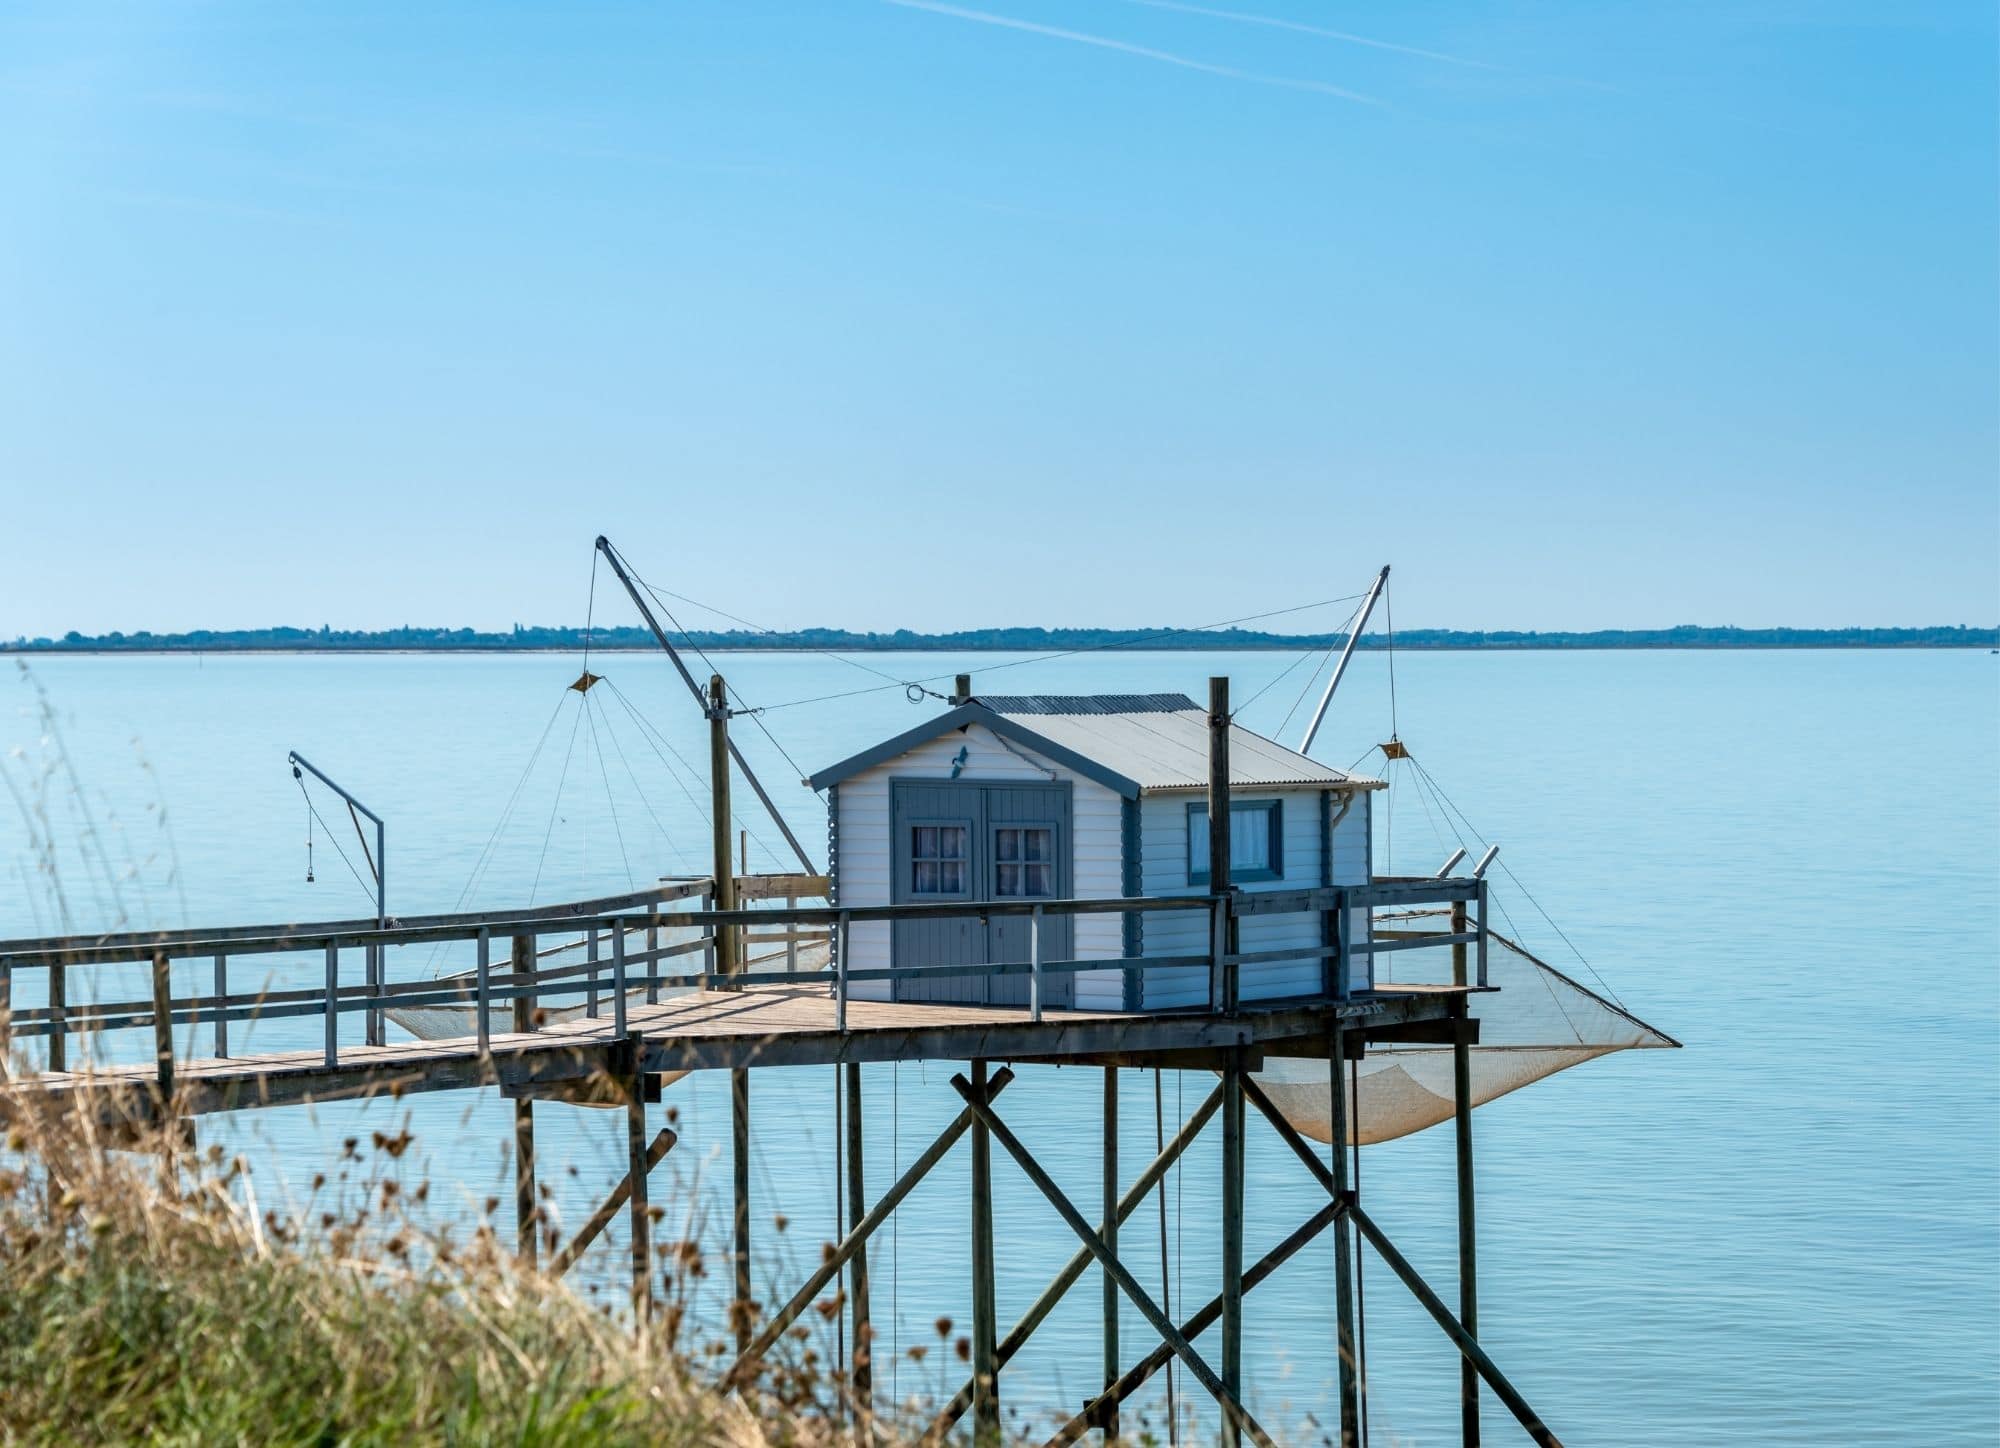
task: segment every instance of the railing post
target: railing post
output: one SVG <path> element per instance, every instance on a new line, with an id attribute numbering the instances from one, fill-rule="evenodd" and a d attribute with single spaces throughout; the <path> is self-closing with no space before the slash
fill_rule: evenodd
<path id="1" fill-rule="evenodd" d="M 1488 987 L 1488 937 L 1489 883 L 1483 878 L 1479 881 L 1478 898 L 1479 925 L 1477 944 L 1477 984 L 1482 990 Z"/>
<path id="2" fill-rule="evenodd" d="M 626 954 L 624 921 L 614 919 L 612 931 L 613 955 L 613 1020 L 615 1037 L 623 1041 L 627 1034 L 626 1003 Z"/>
<path id="3" fill-rule="evenodd" d="M 215 1051 L 218 1058 L 228 1058 L 228 1010 L 227 953 L 217 952 L 213 959 L 213 979 L 217 1008 L 213 1024 Z"/>
<path id="4" fill-rule="evenodd" d="M 798 928 L 796 920 L 788 915 L 786 926 L 786 972 L 795 974 L 798 969 Z M 796 909 L 797 896 L 787 895 L 783 901 L 788 912 Z"/>
<path id="5" fill-rule="evenodd" d="M 47 1056 L 48 1071 L 61 1072 L 67 1070 L 66 967 L 60 963 L 52 963 L 45 970 L 49 1021 Z"/>
<path id="6" fill-rule="evenodd" d="M 1030 923 L 1030 994 L 1031 1020 L 1038 1023 L 1042 1020 L 1042 906 L 1036 905 L 1031 908 Z"/>
<path id="7" fill-rule="evenodd" d="M 660 913 L 656 905 L 649 913 L 646 936 L 648 960 L 646 974 L 646 998 L 649 1005 L 657 1004 L 659 999 L 659 985 Z"/>
<path id="8" fill-rule="evenodd" d="M 1212 1011 L 1223 1012 L 1228 1011 L 1227 955 L 1228 925 L 1227 918 L 1228 896 L 1213 896 L 1210 903 L 1210 986 L 1209 995 Z"/>
<path id="9" fill-rule="evenodd" d="M 846 1016 L 848 989 L 850 916 L 848 911 L 842 909 L 837 918 L 834 946 L 835 960 L 835 984 L 836 1030 L 844 1033 L 847 1029 Z"/>
<path id="10" fill-rule="evenodd" d="M 481 926 L 477 938 L 476 977 L 476 1037 L 478 1054 L 483 1058 L 490 1054 L 490 927 Z"/>
<path id="11" fill-rule="evenodd" d="M 366 976 L 372 1002 L 367 1011 L 365 1021 L 365 1042 L 371 1046 L 381 1046 L 386 1044 L 385 1016 L 380 1003 L 384 993 L 385 977 L 385 948 L 379 941 L 370 944 L 366 949 Z"/>
<path id="12" fill-rule="evenodd" d="M 338 1064 L 338 957 L 339 949 L 337 941 L 329 941 L 325 948 L 324 1013 L 324 1061 L 326 1066 L 333 1067 Z"/>
<path id="13" fill-rule="evenodd" d="M 174 1053 L 171 1012 L 171 987 L 168 957 L 163 950 L 154 952 L 152 964 L 153 1017 L 157 1081 L 160 1101 L 163 1107 L 172 1101 L 174 1093 Z"/>
<path id="14" fill-rule="evenodd" d="M 1336 954 L 1334 958 L 1335 972 L 1335 999 L 1343 1001 L 1351 997 L 1352 936 L 1353 914 L 1344 888 L 1336 888 L 1334 913 Z"/>
<path id="15" fill-rule="evenodd" d="M 711 922 L 704 927 L 707 932 L 703 935 L 702 970 L 705 978 L 704 989 L 710 984 L 706 978 L 715 976 L 717 965 L 717 927 Z M 716 894 L 711 886 L 702 893 L 702 908 L 704 912 L 716 909 Z"/>
<path id="16" fill-rule="evenodd" d="M 599 929 L 594 925 L 587 931 L 586 990 L 585 1012 L 587 1018 L 594 1019 L 599 1015 L 597 980 L 597 966 L 599 958 Z"/>
<path id="17" fill-rule="evenodd" d="M 0 1071 L 6 1071 L 11 1050 L 11 1001 L 12 963 L 10 959 L 0 955 Z"/>

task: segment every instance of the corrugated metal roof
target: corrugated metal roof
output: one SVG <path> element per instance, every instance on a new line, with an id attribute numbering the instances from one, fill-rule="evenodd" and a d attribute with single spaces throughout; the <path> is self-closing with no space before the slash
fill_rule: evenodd
<path id="1" fill-rule="evenodd" d="M 977 697 L 970 702 L 1007 717 L 1032 716 L 1025 727 L 1046 740 L 1132 781 L 1142 790 L 1206 789 L 1208 778 L 1208 725 L 1206 712 L 1183 694 L 1148 695 Z M 1323 764 L 1233 723 L 1230 729 L 1231 787 L 1256 787 L 1354 785 L 1377 788 L 1380 783 Z"/>
<path id="2" fill-rule="evenodd" d="M 1168 713 L 1199 709 L 1195 701 L 1182 693 L 1124 695 L 1080 695 L 976 696 L 974 701 L 999 713 L 1011 715 L 1098 715 Z"/>

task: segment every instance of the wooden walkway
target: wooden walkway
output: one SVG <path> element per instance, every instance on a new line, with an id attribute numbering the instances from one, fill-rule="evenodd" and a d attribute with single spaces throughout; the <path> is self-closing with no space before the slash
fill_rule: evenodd
<path id="1" fill-rule="evenodd" d="M 826 987 L 784 985 L 686 993 L 652 1004 L 627 1005 L 627 1041 L 618 1038 L 610 1013 L 525 1032 L 494 1033 L 483 1056 L 476 1038 L 342 1046 L 335 1065 L 316 1049 L 176 1061 L 177 1114 L 194 1115 L 266 1106 L 345 1100 L 497 1085 L 510 1095 L 615 1100 L 611 1075 L 677 1073 L 697 1069 L 943 1060 L 1219 1066 L 1224 1052 L 1241 1046 L 1262 1054 L 1325 1057 L 1328 1032 L 1337 1021 L 1363 1035 L 1399 1034 L 1445 1024 L 1462 1009 L 1463 987 L 1414 987 L 1358 995 L 1350 1000 L 1247 1007 L 1234 1014 L 1049 1011 L 1037 1022 L 1027 1009 L 848 1001 L 846 1031 L 837 1028 L 835 1003 Z M 150 1118 L 156 1109 L 156 1065 L 145 1062 L 42 1074 L 10 1084 L 8 1092 L 37 1091 L 58 1099 L 90 1096 L 102 1115 L 128 1122 Z"/>

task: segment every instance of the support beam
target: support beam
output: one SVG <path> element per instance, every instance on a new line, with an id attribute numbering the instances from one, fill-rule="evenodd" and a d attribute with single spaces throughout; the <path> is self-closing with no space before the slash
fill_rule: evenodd
<path id="1" fill-rule="evenodd" d="M 1001 1441 L 1001 1422 L 997 1380 L 995 1283 L 991 1167 L 991 1124 L 986 1062 L 973 1061 L 971 1082 L 961 1087 L 962 1077 L 952 1079 L 973 1112 L 971 1152 L 971 1241 L 972 1295 L 973 1439 L 978 1448 L 996 1445 Z"/>
<path id="2" fill-rule="evenodd" d="M 863 1448 L 872 1440 L 872 1325 L 870 1312 L 868 1263 L 864 1238 L 858 1241 L 848 1264 L 850 1290 L 852 1395 L 857 1417 L 856 1431 Z M 859 1063 L 848 1063 L 844 1068 L 846 1104 L 846 1162 L 850 1236 L 859 1229 L 866 1217 L 862 1073 Z"/>
<path id="3" fill-rule="evenodd" d="M 638 1039 L 628 1036 L 619 1044 L 629 1063 L 621 1074 L 627 1090 L 628 1201 L 630 1205 L 632 1298 L 635 1316 L 643 1329 L 650 1321 L 653 1309 L 651 1278 L 650 1215 L 645 1108 L 640 1076 L 636 1067 Z"/>
<path id="4" fill-rule="evenodd" d="M 1102 1203 L 1101 1234 L 1114 1256 L 1117 1252 L 1120 1220 L 1118 1147 L 1119 1123 L 1118 1068 L 1106 1066 L 1103 1080 Z M 1102 1351 L 1105 1388 L 1109 1391 L 1118 1380 L 1120 1369 L 1119 1324 L 1120 1298 L 1116 1282 L 1107 1271 L 1102 1279 Z M 1121 1433 L 1115 1400 L 1101 1424 L 1106 1448 L 1116 1443 Z"/>
<path id="5" fill-rule="evenodd" d="M 1561 1442 L 1539 1418 L 1470 1334 L 1462 1327 L 1444 1303 L 1358 1205 L 1349 1207 L 1349 1214 L 1357 1228 L 1435 1320 L 1541 1448 L 1561 1448 Z"/>
<path id="6" fill-rule="evenodd" d="M 1223 1090 L 1219 1081 L 1118 1202 L 1114 1219 L 1120 1226 L 1135 1212 L 1203 1130 L 1221 1105 Z M 1079 1249 L 998 1346 L 997 1365 L 1004 1368 L 1096 1258 L 1086 1246 Z M 972 1403 L 972 1382 L 968 1380 L 932 1423 L 924 1436 L 926 1442 L 939 1442 Z"/>
<path id="7" fill-rule="evenodd" d="M 960 1076 L 954 1076 L 952 1083 L 990 1133 L 1016 1161 L 1017 1165 L 1117 1282 L 1123 1291 L 1183 1362 L 1191 1375 L 1216 1398 L 1223 1414 L 1233 1418 L 1242 1432 L 1262 1448 L 1275 1448 L 1275 1444 L 1238 1399 L 1228 1392 L 1222 1381 L 1114 1254 L 1006 1124 L 985 1104 L 982 1093 Z"/>
<path id="8" fill-rule="evenodd" d="M 970 1108 L 963 1110 L 900 1177 L 779 1312 L 767 1319 L 747 1353 L 740 1356 L 720 1381 L 723 1392 L 741 1383 L 756 1363 L 843 1268 L 855 1251 L 859 1249 L 906 1197 L 950 1151 L 975 1122 Z M 989 1081 L 988 1100 L 994 1099 L 1013 1079 L 1012 1073 L 1003 1067 Z"/>
<path id="9" fill-rule="evenodd" d="M 175 1063 L 171 1021 L 171 987 L 168 957 L 164 951 L 158 951 L 153 955 L 151 970 L 156 1067 L 156 1087 L 163 1112 L 171 1110 L 175 1089 Z"/>
<path id="10" fill-rule="evenodd" d="M 710 733 L 711 804 L 713 835 L 712 865 L 714 889 L 714 909 L 724 912 L 738 908 L 730 846 L 730 743 L 728 731 L 729 712 L 724 682 L 720 674 L 710 676 L 707 705 Z M 726 977 L 741 971 L 740 941 L 743 932 L 735 926 L 716 927 L 716 971 Z"/>
<path id="11" fill-rule="evenodd" d="M 1359 1448 L 1360 1439 L 1354 1286 L 1349 1231 L 1344 1223 L 1335 1233 L 1335 1264 L 1336 1344 L 1338 1363 L 1340 1448 Z M 1329 1032 L 1331 1190 L 1337 1202 L 1352 1204 L 1353 1198 L 1349 1188 L 1347 1155 L 1350 1135 L 1347 1105 L 1344 1028 L 1337 1020 Z"/>
<path id="12" fill-rule="evenodd" d="M 1467 1336 L 1477 1338 L 1477 1279 L 1472 1120 L 1469 1049 L 1472 1023 L 1461 1018 L 1453 1048 L 1458 1246 L 1460 1298 L 1459 1321 Z M 1461 1363 L 1461 1403 L 1462 1441 L 1466 1448 L 1476 1448 L 1480 1441 L 1480 1416 L 1477 1372 L 1469 1358 Z"/>
<path id="13" fill-rule="evenodd" d="M 1117 1407 L 1152 1378 L 1173 1356 L 1173 1348 L 1162 1342 L 1135 1366 L 1121 1375 L 1101 1397 L 1093 1401 L 1048 1439 L 1048 1448 L 1075 1442 L 1106 1417 L 1115 1418 Z M 1250 1268 L 1242 1278 L 1242 1290 L 1246 1294 L 1264 1282 L 1286 1262 L 1337 1221 L 1344 1209 L 1337 1203 L 1328 1203 Z M 1223 1300 L 1220 1293 L 1181 1325 L 1182 1336 L 1193 1342 L 1221 1317 Z"/>
<path id="14" fill-rule="evenodd" d="M 548 1275 L 558 1279 L 567 1272 L 610 1223 L 631 1196 L 632 1179 L 628 1171 L 607 1198 L 577 1232 L 551 1259 Z M 649 1174 L 677 1143 L 677 1134 L 670 1128 L 663 1127 L 657 1132 L 645 1153 L 645 1168 Z"/>
<path id="15" fill-rule="evenodd" d="M 733 1187 L 733 1296 L 731 1313 L 738 1355 L 746 1352 L 753 1337 L 755 1304 L 752 1293 L 750 1254 L 750 1144 L 749 1069 L 736 1067 L 730 1073 L 731 1095 Z"/>
<path id="16" fill-rule="evenodd" d="M 1225 1069 L 1223 1076 L 1221 1192 L 1222 1196 L 1222 1311 L 1221 1378 L 1227 1394 L 1241 1400 L 1242 1274 L 1244 1175 L 1243 1127 L 1244 1123 L 1243 1074 L 1239 1060 Z M 1225 1415 L 1220 1427 L 1222 1448 L 1239 1448 L 1240 1437 L 1234 1420 Z"/>
<path id="17" fill-rule="evenodd" d="M 536 1183 L 536 1157 L 533 1098 L 517 1097 L 513 1102 L 517 1257 L 530 1268 L 537 1262 L 539 1211 Z M 514 985 L 526 991 L 513 1001 L 513 1029 L 520 1034 L 535 1030 L 535 1005 L 531 984 L 535 969 L 535 936 L 516 933 L 511 940 L 511 971 Z"/>

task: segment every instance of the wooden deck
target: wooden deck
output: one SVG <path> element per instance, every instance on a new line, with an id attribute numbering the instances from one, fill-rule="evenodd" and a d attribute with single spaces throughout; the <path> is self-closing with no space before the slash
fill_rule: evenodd
<path id="1" fill-rule="evenodd" d="M 690 993 L 651 1005 L 628 1005 L 628 1041 L 617 1038 L 611 1016 L 563 1022 L 530 1033 L 494 1033 L 484 1056 L 475 1038 L 342 1046 L 333 1066 L 318 1049 L 175 1062 L 176 1114 L 194 1115 L 241 1109 L 499 1085 L 507 1094 L 589 1098 L 615 1074 L 932 1059 L 1185 1066 L 1220 1064 L 1223 1050 L 1247 1046 L 1253 1054 L 1325 1056 L 1329 1029 L 1338 1018 L 1360 1036 L 1399 1035 L 1444 1025 L 1464 1010 L 1462 987 L 1406 987 L 1333 1001 L 1248 1007 L 1233 1015 L 1047 1011 L 1038 1023 L 1026 1009 L 849 1001 L 846 1031 L 837 1028 L 834 1002 L 825 987 L 791 985 Z M 149 1062 L 39 1075 L 15 1081 L 1 1095 L 36 1090 L 57 1098 L 87 1096 L 106 1119 L 147 1120 L 157 1111 L 156 1064 Z"/>

